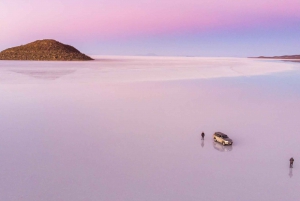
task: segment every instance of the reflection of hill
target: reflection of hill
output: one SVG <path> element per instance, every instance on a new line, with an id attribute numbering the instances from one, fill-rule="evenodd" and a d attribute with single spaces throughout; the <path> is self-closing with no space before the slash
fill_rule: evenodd
<path id="1" fill-rule="evenodd" d="M 77 70 L 12 70 L 12 72 L 13 72 L 26 75 L 35 78 L 49 80 L 54 80 L 66 75 L 74 73 Z"/>

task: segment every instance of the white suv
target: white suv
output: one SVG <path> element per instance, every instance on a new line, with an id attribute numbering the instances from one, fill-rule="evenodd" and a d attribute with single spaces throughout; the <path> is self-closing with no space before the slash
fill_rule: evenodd
<path id="1" fill-rule="evenodd" d="M 213 136 L 214 141 L 217 142 L 218 142 L 225 146 L 226 145 L 232 145 L 233 143 L 232 139 L 229 138 L 226 134 L 219 132 L 215 132 Z"/>

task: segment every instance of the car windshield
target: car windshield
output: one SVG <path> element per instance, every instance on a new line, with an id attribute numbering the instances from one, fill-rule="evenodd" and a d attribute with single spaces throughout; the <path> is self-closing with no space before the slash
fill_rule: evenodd
<path id="1" fill-rule="evenodd" d="M 228 138 L 228 136 L 226 135 L 221 136 L 224 138 Z"/>

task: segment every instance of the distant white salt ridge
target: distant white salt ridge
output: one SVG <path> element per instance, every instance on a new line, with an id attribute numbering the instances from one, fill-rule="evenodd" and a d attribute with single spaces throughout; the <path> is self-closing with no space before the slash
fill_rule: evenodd
<path id="1" fill-rule="evenodd" d="M 265 61 L 247 58 L 236 58 L 214 57 L 170 57 L 148 56 L 105 56 L 93 55 L 93 58 L 106 70 L 106 74 L 102 78 L 108 81 L 122 81 L 126 82 L 135 81 L 155 81 L 174 80 L 197 79 L 204 79 L 224 77 L 230 77 L 249 76 L 262 75 L 281 72 L 290 71 L 294 69 L 295 64 L 287 62 L 271 61 Z"/>
<path id="2" fill-rule="evenodd" d="M 20 83 L 51 82 L 55 80 L 55 83 L 67 82 L 72 83 L 82 82 L 89 83 L 120 83 L 131 82 L 154 81 L 184 80 L 197 79 L 205 79 L 225 77 L 253 76 L 284 72 L 294 70 L 299 63 L 263 60 L 246 58 L 215 58 L 193 57 L 170 57 L 148 56 L 101 56 L 93 55 L 94 61 L 86 62 L 38 62 L 28 61 L 24 62 L 10 61 L 0 61 L 0 82 Z"/>

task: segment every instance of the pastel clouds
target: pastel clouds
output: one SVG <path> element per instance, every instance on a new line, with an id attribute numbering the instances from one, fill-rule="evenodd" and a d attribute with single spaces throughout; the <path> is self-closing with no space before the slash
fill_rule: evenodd
<path id="1" fill-rule="evenodd" d="M 74 41 L 87 40 L 116 40 L 139 37 L 150 37 L 162 35 L 169 35 L 191 33 L 200 33 L 209 31 L 220 32 L 225 29 L 230 31 L 230 29 L 241 29 L 239 30 L 261 27 L 281 26 L 291 21 L 300 20 L 300 0 L 294 0 L 185 0 L 129 0 L 125 1 L 117 0 L 44 0 L 30 0 L 26 1 L 20 0 L 2 0 L 0 3 L 0 24 L 1 28 L 0 37 L 0 42 L 18 39 L 25 42 L 39 38 L 67 38 Z"/>

